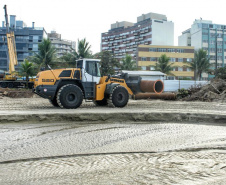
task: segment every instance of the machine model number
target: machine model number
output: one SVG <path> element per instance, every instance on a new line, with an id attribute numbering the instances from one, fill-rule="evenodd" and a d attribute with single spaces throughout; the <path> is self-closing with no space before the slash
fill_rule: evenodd
<path id="1" fill-rule="evenodd" d="M 42 79 L 42 82 L 54 82 L 54 79 Z"/>

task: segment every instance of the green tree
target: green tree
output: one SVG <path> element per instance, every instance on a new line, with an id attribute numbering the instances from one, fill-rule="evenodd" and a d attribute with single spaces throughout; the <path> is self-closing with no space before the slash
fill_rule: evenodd
<path id="1" fill-rule="evenodd" d="M 172 75 L 175 76 L 170 72 L 173 70 L 172 65 L 174 64 L 170 63 L 170 58 L 165 55 L 167 54 L 162 54 L 164 55 L 161 55 L 156 63 L 155 69 L 160 71 L 168 75 Z"/>
<path id="2" fill-rule="evenodd" d="M 25 61 L 21 64 L 20 68 L 20 72 L 19 70 L 21 76 L 25 76 L 26 78 L 26 88 L 28 88 L 29 76 L 34 76 L 35 74 L 33 63 L 30 62 L 26 59 L 23 60 Z"/>
<path id="3" fill-rule="evenodd" d="M 134 61 L 132 60 L 132 56 L 127 54 L 126 55 L 121 61 L 122 61 L 122 62 L 120 66 L 121 69 L 124 70 L 137 70 L 137 68 L 136 61 Z"/>
<path id="4" fill-rule="evenodd" d="M 82 58 L 91 58 L 92 56 L 91 49 L 90 51 L 91 45 L 89 45 L 89 41 L 88 43 L 85 38 L 81 40 L 78 40 L 78 47 L 77 52 L 75 52 L 76 57 L 77 55 L 77 59 Z"/>
<path id="5" fill-rule="evenodd" d="M 74 67 L 76 64 L 76 60 L 78 60 L 80 58 L 92 58 L 92 54 L 90 49 L 91 47 L 91 45 L 89 45 L 89 41 L 88 43 L 85 38 L 81 40 L 78 39 L 78 44 L 77 51 L 73 50 L 72 52 L 68 53 L 64 53 L 62 57 L 60 57 L 61 64 L 62 62 L 68 67 Z"/>
<path id="6" fill-rule="evenodd" d="M 56 61 L 56 48 L 53 46 L 52 45 L 50 40 L 48 39 L 43 39 L 43 40 L 38 46 L 38 53 L 34 53 L 34 55 L 35 56 L 31 57 L 32 62 L 36 63 L 39 67 L 43 66 L 47 69 L 48 68 L 47 65 L 54 65 L 54 64 Z"/>
<path id="7" fill-rule="evenodd" d="M 193 58 L 192 62 L 185 62 L 191 69 L 192 71 L 193 69 L 194 73 L 195 80 L 201 80 L 201 76 L 203 72 L 208 72 L 211 65 L 209 62 L 209 59 L 207 55 L 207 51 L 206 51 L 202 49 L 197 50 L 199 51 L 195 51 L 194 60 Z"/>
<path id="8" fill-rule="evenodd" d="M 226 66 L 220 68 L 219 67 L 216 71 L 215 77 L 218 78 L 225 79 L 226 81 Z"/>
<path id="9" fill-rule="evenodd" d="M 115 73 L 115 68 L 118 67 L 119 67 L 119 63 L 114 57 L 111 52 L 107 51 L 103 51 L 94 55 L 94 58 L 97 58 L 101 60 L 100 64 L 101 66 L 100 70 L 103 77 L 104 76 L 111 74 L 109 75 L 111 75 Z"/>
<path id="10" fill-rule="evenodd" d="M 57 67 L 62 67 L 60 66 L 67 67 L 75 67 L 76 65 L 76 61 L 78 58 L 77 59 L 77 54 L 75 54 L 74 50 L 73 52 L 67 53 L 66 52 L 59 58 L 59 62 L 57 63 L 59 63 Z"/>

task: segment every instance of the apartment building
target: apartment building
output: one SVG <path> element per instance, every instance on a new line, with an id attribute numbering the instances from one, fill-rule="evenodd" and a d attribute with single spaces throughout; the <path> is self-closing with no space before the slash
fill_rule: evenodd
<path id="1" fill-rule="evenodd" d="M 186 30 L 187 31 L 182 32 L 182 35 L 178 37 L 178 45 L 181 46 L 185 46 L 189 45 L 194 46 L 195 50 L 202 49 L 206 50 L 210 59 L 210 63 L 212 64 L 211 68 L 215 70 L 215 66 L 217 63 L 217 67 L 223 67 L 225 66 L 226 54 L 226 25 L 216 24 L 212 23 L 212 21 L 199 19 L 201 20 L 195 20 L 191 26 L 192 27 Z M 209 79 L 215 76 L 209 75 L 205 73 L 202 74 L 202 79 L 205 80 Z"/>
<path id="2" fill-rule="evenodd" d="M 61 34 L 60 34 L 55 31 L 51 31 L 51 33 L 48 33 L 48 37 L 51 41 L 52 45 L 57 49 L 56 55 L 57 53 L 57 57 L 61 57 L 65 53 L 71 52 L 76 49 L 76 43 L 77 42 L 63 39 L 61 39 Z"/>
<path id="3" fill-rule="evenodd" d="M 11 15 L 10 18 L 10 22 L 9 27 L 10 25 L 10 31 L 14 31 L 15 37 L 16 48 L 17 52 L 18 66 L 16 66 L 16 69 L 18 69 L 20 65 L 24 60 L 26 57 L 34 55 L 35 52 L 38 52 L 38 45 L 42 40 L 43 38 L 47 38 L 47 34 L 44 28 L 40 27 L 35 27 L 35 23 L 33 22 L 31 27 L 27 27 L 25 23 L 21 20 L 17 21 L 15 15 Z M 3 20 L 2 22 L 2 27 L 0 27 L 0 70 L 8 71 L 8 51 L 7 47 L 6 30 L 5 22 Z"/>
<path id="4" fill-rule="evenodd" d="M 194 71 L 191 71 L 187 64 L 183 63 L 186 62 L 191 62 L 194 57 L 194 47 L 188 46 L 175 46 L 155 45 L 139 45 L 137 49 L 137 64 L 143 71 L 155 70 L 156 63 L 161 55 L 165 54 L 170 58 L 170 62 L 174 64 L 172 65 L 173 69 L 174 70 L 170 72 L 174 75 L 170 75 L 169 74 L 168 79 L 174 80 L 172 79 L 194 79 Z"/>
<path id="5" fill-rule="evenodd" d="M 165 15 L 153 13 L 147 13 L 149 14 L 144 14 L 138 17 L 137 18 L 137 22 L 135 23 L 124 21 L 111 24 L 111 29 L 107 32 L 101 34 L 101 52 L 106 50 L 112 52 L 116 58 L 120 59 L 124 57 L 126 53 L 131 55 L 135 59 L 137 58 L 136 53 L 138 45 L 142 44 L 145 45 L 174 45 L 174 23 L 171 21 L 167 21 L 167 17 Z"/>

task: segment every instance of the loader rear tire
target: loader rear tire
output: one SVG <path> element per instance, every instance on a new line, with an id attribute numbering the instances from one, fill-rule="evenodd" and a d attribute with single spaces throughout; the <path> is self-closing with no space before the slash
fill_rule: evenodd
<path id="1" fill-rule="evenodd" d="M 55 97 L 53 100 L 49 100 L 50 103 L 55 107 L 59 107 L 58 102 L 57 104 L 57 99 Z"/>
<path id="2" fill-rule="evenodd" d="M 118 85 L 120 86 L 117 86 L 113 89 L 111 97 L 112 101 L 111 99 L 113 105 L 116 107 L 125 107 L 127 104 L 129 99 L 129 95 L 127 89 L 125 87 Z"/>
<path id="3" fill-rule="evenodd" d="M 82 103 L 83 99 L 83 95 L 82 91 L 77 85 L 69 84 L 60 88 L 57 94 L 57 102 L 58 104 L 61 108 L 74 109 L 78 108 Z"/>

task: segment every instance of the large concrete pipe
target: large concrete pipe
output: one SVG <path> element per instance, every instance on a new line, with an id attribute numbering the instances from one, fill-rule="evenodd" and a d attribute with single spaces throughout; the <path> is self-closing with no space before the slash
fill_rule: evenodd
<path id="1" fill-rule="evenodd" d="M 164 89 L 164 85 L 162 81 L 160 80 L 153 81 L 145 80 L 141 80 L 140 85 L 140 90 L 143 92 L 152 92 L 157 94 L 161 94 L 162 93 Z"/>
<path id="2" fill-rule="evenodd" d="M 156 99 L 171 100 L 175 100 L 176 98 L 176 94 L 172 93 L 164 93 L 160 94 L 152 93 L 139 93 L 135 95 L 133 95 L 133 99 L 137 100 L 142 99 Z"/>

